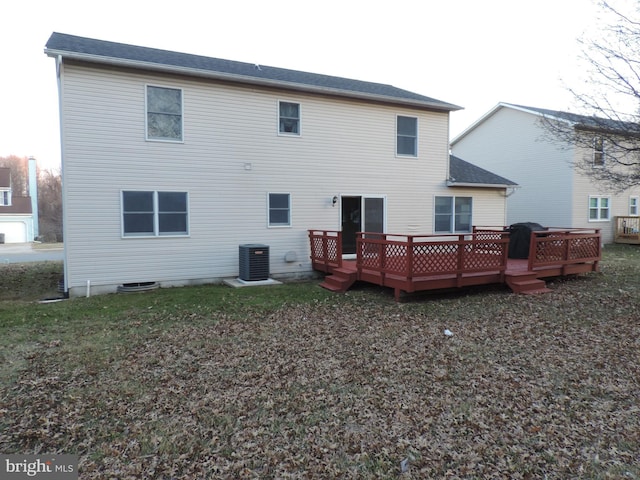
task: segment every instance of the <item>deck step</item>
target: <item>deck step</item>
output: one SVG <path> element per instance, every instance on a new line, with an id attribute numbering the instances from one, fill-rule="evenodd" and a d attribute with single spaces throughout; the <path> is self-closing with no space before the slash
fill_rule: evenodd
<path id="1" fill-rule="evenodd" d="M 357 278 L 357 273 L 351 270 L 339 268 L 333 270 L 332 274 L 325 277 L 324 281 L 320 283 L 320 286 L 331 291 L 343 293 L 347 291 L 355 282 Z"/>
<path id="2" fill-rule="evenodd" d="M 535 275 L 521 275 L 513 277 L 507 277 L 507 285 L 516 293 L 527 294 L 538 294 L 547 293 L 553 291 L 546 287 L 546 283 L 542 280 L 535 278 Z"/>

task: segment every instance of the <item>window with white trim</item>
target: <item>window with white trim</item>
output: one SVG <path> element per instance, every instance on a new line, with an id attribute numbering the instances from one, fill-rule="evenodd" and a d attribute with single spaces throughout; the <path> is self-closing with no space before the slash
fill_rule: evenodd
<path id="1" fill-rule="evenodd" d="M 640 212 L 639 208 L 640 206 L 640 197 L 636 196 L 630 196 L 629 199 L 629 215 L 632 216 L 638 216 Z"/>
<path id="2" fill-rule="evenodd" d="M 11 192 L 8 190 L 0 190 L 0 206 L 10 206 L 11 204 Z"/>
<path id="3" fill-rule="evenodd" d="M 181 89 L 152 86 L 148 85 L 146 88 L 146 140 L 178 141 L 179 142 L 183 140 L 183 102 Z"/>
<path id="4" fill-rule="evenodd" d="M 276 227 L 291 226 L 291 199 L 289 193 L 268 193 L 268 227 Z"/>
<path id="5" fill-rule="evenodd" d="M 606 196 L 589 196 L 589 221 L 606 221 L 610 219 L 610 197 Z"/>
<path id="6" fill-rule="evenodd" d="M 604 167 L 605 163 L 604 138 L 597 136 L 599 137 L 594 137 L 593 146 L 593 167 Z"/>
<path id="7" fill-rule="evenodd" d="M 299 136 L 301 131 L 300 120 L 300 104 L 296 103 L 280 101 L 279 104 L 279 133 L 287 135 L 295 135 Z"/>
<path id="8" fill-rule="evenodd" d="M 471 232 L 472 228 L 472 197 L 435 196 L 434 229 L 434 233 L 462 233 Z"/>
<path id="9" fill-rule="evenodd" d="M 189 231 L 188 224 L 188 197 L 186 192 L 148 191 L 122 191 L 122 235 L 127 237 L 156 236 L 187 236 Z"/>
<path id="10" fill-rule="evenodd" d="M 417 127 L 418 119 L 414 117 L 397 116 L 397 147 L 396 151 L 397 155 L 410 156 L 417 156 L 417 136 L 418 138 Z"/>

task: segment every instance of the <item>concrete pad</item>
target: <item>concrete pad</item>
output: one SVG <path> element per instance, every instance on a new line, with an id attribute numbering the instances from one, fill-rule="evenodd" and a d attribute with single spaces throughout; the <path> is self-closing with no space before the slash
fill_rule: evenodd
<path id="1" fill-rule="evenodd" d="M 238 288 L 252 286 L 275 285 L 279 285 L 283 283 L 276 280 L 270 278 L 266 280 L 254 281 L 246 281 L 239 278 L 233 278 L 231 279 L 223 279 L 224 284 L 234 288 Z"/>

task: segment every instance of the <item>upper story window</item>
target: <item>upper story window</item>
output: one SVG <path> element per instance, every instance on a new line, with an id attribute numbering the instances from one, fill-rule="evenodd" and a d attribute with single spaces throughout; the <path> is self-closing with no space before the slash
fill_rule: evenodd
<path id="1" fill-rule="evenodd" d="M 152 86 L 146 86 L 146 134 L 148 140 L 183 141 L 183 107 L 182 90 L 180 89 Z"/>
<path id="2" fill-rule="evenodd" d="M 604 139 L 601 137 L 594 137 L 593 148 L 593 167 L 601 167 L 605 165 Z"/>
<path id="3" fill-rule="evenodd" d="M 301 130 L 300 119 L 300 103 L 285 102 L 281 101 L 279 104 L 279 134 L 296 135 L 300 135 Z"/>
<path id="4" fill-rule="evenodd" d="M 291 226 L 291 210 L 290 193 L 268 193 L 268 224 L 270 227 L 279 226 Z"/>
<path id="5" fill-rule="evenodd" d="M 589 221 L 605 221 L 610 219 L 610 197 L 606 196 L 589 196 Z"/>
<path id="6" fill-rule="evenodd" d="M 397 116 L 397 149 L 396 151 L 397 155 L 412 156 L 417 156 L 417 118 L 413 117 Z"/>
<path id="7" fill-rule="evenodd" d="M 439 233 L 447 233 L 470 232 L 472 229 L 472 197 L 435 196 L 434 232 Z"/>
<path id="8" fill-rule="evenodd" d="M 636 196 L 631 196 L 629 199 L 629 215 L 632 216 L 639 216 L 640 212 L 639 207 L 640 209 L 640 197 Z"/>
<path id="9" fill-rule="evenodd" d="M 188 236 L 188 200 L 186 192 L 127 191 L 122 191 L 122 236 Z"/>
<path id="10" fill-rule="evenodd" d="M 10 206 L 11 204 L 11 194 L 9 190 L 0 190 L 0 206 Z"/>

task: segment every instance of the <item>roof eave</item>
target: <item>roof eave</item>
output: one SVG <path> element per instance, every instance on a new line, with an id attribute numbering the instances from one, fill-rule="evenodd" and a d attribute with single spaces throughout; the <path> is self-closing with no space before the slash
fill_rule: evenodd
<path id="1" fill-rule="evenodd" d="M 305 92 L 346 97 L 388 103 L 399 104 L 409 106 L 449 112 L 463 109 L 461 107 L 443 102 L 434 103 L 400 98 L 390 96 L 370 94 L 355 91 L 308 85 L 278 80 L 264 79 L 242 75 L 231 74 L 207 70 L 161 64 L 153 62 L 148 62 L 74 52 L 52 49 L 45 49 L 45 54 L 50 57 L 61 57 L 74 60 L 105 64 L 129 68 L 139 68 L 177 74 L 183 74 L 225 81 L 276 88 L 283 88 Z"/>
<path id="2" fill-rule="evenodd" d="M 449 187 L 464 187 L 487 188 L 498 188 L 502 189 L 513 188 L 519 188 L 520 186 L 516 184 L 492 184 L 480 183 L 464 182 L 460 182 L 449 180 L 447 180 L 446 185 Z"/>

